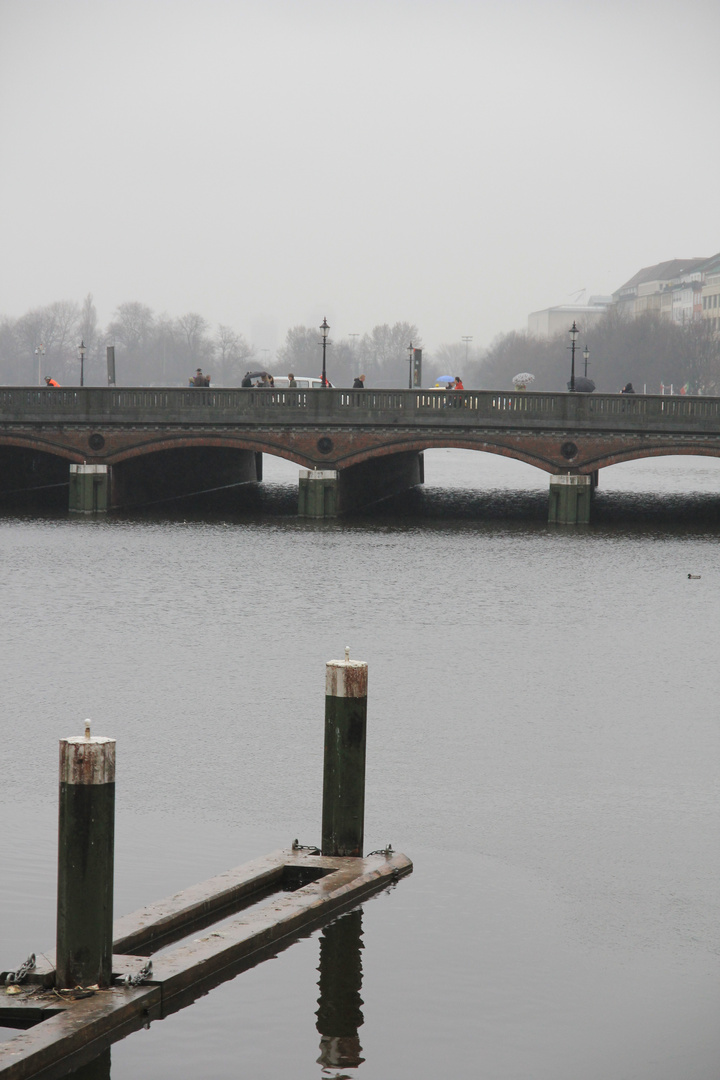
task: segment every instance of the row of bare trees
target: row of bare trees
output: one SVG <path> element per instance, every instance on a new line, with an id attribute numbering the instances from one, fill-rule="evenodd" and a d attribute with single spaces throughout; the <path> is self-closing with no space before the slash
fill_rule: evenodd
<path id="1" fill-rule="evenodd" d="M 699 319 L 680 326 L 651 312 L 632 319 L 612 309 L 577 342 L 575 376 L 584 374 L 583 351 L 586 343 L 589 351 L 588 376 L 594 381 L 599 392 L 617 393 L 630 381 L 637 392 L 660 393 L 662 385 L 693 394 L 720 395 L 720 335 L 714 333 L 708 320 Z M 465 385 L 489 388 L 511 388 L 513 376 L 521 372 L 530 372 L 536 377 L 531 390 L 565 390 L 570 376 L 571 360 L 569 334 L 563 331 L 547 341 L 524 333 L 512 332 L 498 337 L 482 357 L 471 366 Z"/>
<path id="2" fill-rule="evenodd" d="M 272 360 L 258 361 L 256 348 L 230 326 L 220 325 L 213 331 L 204 316 L 194 312 L 176 317 L 155 314 L 149 306 L 133 300 L 119 305 L 106 328 L 99 327 L 92 294 L 81 305 L 73 301 L 60 301 L 31 310 L 19 318 L 0 317 L 0 383 L 35 386 L 48 374 L 65 386 L 80 383 L 80 342 L 85 345 L 84 380 L 88 386 L 106 383 L 106 345 L 115 345 L 117 382 L 126 385 L 184 385 L 198 367 L 211 374 L 214 385 L 239 385 L 245 372 L 268 367 L 273 374 L 320 375 L 322 360 L 320 329 L 297 326 L 288 330 L 284 344 Z M 329 342 L 327 349 L 327 372 L 334 385 L 351 385 L 356 374 L 365 373 L 368 385 L 407 386 L 409 346 L 421 347 L 421 337 L 414 323 L 375 326 L 369 333 Z"/>
<path id="3" fill-rule="evenodd" d="M 327 375 L 335 386 L 351 386 L 355 377 L 364 373 L 367 387 L 400 387 L 408 385 L 409 363 L 409 346 L 422 347 L 422 341 L 417 325 L 406 322 L 397 322 L 391 326 L 387 324 L 377 325 L 368 333 L 338 340 L 329 339 L 327 351 Z M 320 330 L 297 325 L 288 331 L 284 345 L 278 350 L 276 366 L 285 374 L 289 373 L 320 376 L 322 358 Z"/>
<path id="4" fill-rule="evenodd" d="M 84 380 L 88 385 L 106 383 L 106 345 L 116 346 L 117 380 L 125 385 L 184 384 L 197 367 L 210 368 L 217 382 L 238 383 L 247 367 L 255 362 L 253 350 L 243 336 L 228 326 L 219 325 L 213 333 L 207 320 L 195 312 L 173 318 L 156 314 L 147 306 L 136 301 L 120 304 L 107 328 L 99 327 L 93 297 L 89 294 L 81 305 L 71 301 L 60 301 L 34 309 L 17 319 L 0 317 L 0 380 L 6 384 L 35 385 L 47 374 L 63 384 L 78 384 L 80 379 L 80 359 L 78 347 L 82 341 L 85 347 Z"/>
<path id="5" fill-rule="evenodd" d="M 214 330 L 202 315 L 192 312 L 176 317 L 156 313 L 137 300 L 119 305 L 106 328 L 99 327 L 92 294 L 80 304 L 65 300 L 34 309 L 18 318 L 0 317 L 0 383 L 34 386 L 47 374 L 64 384 L 80 383 L 79 342 L 85 345 L 84 377 L 87 385 L 106 383 L 106 345 L 115 344 L 117 381 L 125 385 L 184 385 L 198 366 L 210 373 L 214 384 L 238 385 L 246 371 L 267 368 L 274 374 L 320 375 L 322 360 L 320 328 L 292 326 L 276 356 L 259 362 L 255 348 L 230 326 L 220 324 Z M 679 326 L 652 313 L 630 320 L 612 309 L 578 343 L 576 374 L 584 373 L 582 350 L 587 343 L 590 354 L 588 372 L 599 391 L 616 392 L 630 380 L 638 391 L 659 392 L 661 385 L 684 387 L 691 393 L 720 394 L 720 337 L 706 319 Z M 499 336 L 487 350 L 470 350 L 467 341 L 444 344 L 423 358 L 423 384 L 431 386 L 438 374 L 461 375 L 467 388 L 510 389 L 514 375 L 524 370 L 535 375 L 534 390 L 565 390 L 570 371 L 569 337 L 564 331 L 549 341 L 513 331 Z M 402 387 L 408 385 L 410 346 L 423 347 L 418 325 L 407 322 L 378 325 L 366 333 L 327 342 L 327 373 L 333 385 L 350 386 L 355 376 L 365 374 L 367 387 Z"/>

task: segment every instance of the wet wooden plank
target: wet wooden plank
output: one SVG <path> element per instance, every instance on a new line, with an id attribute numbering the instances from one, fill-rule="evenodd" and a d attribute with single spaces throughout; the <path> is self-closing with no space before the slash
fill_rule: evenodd
<path id="1" fill-rule="evenodd" d="M 334 916 L 362 902 L 366 898 L 412 870 L 412 863 L 403 855 L 395 853 L 390 857 L 379 856 L 366 859 L 311 857 L 304 864 L 332 870 L 329 874 L 291 893 L 277 895 L 261 908 L 237 917 L 224 925 L 153 959 L 153 977 L 163 986 L 163 1012 L 167 1013 L 185 1004 L 188 999 L 207 989 L 206 982 L 217 983 L 224 972 L 276 952 L 283 942 L 320 925 Z M 173 1001 L 176 996 L 184 997 L 181 1004 Z"/>
<path id="2" fill-rule="evenodd" d="M 25 1080 L 42 1074 L 43 1080 L 52 1080 L 65 1076 L 69 1070 L 91 1060 L 111 1043 L 160 1016 L 162 992 L 160 986 L 143 986 L 135 988 L 119 987 L 97 992 L 90 997 L 62 1002 L 49 991 L 36 991 L 38 1006 L 52 1011 L 62 1004 L 62 1009 L 31 1028 L 0 1044 L 0 1076 L 5 1080 Z M 24 1004 L 25 1009 L 30 1005 L 29 998 Z"/>
<path id="3" fill-rule="evenodd" d="M 113 931 L 113 952 L 140 953 L 157 946 L 157 942 L 172 935 L 189 924 L 217 914 L 220 918 L 224 909 L 230 909 L 264 890 L 281 884 L 285 863 L 293 861 L 293 851 L 280 850 L 239 866 L 116 920 Z"/>

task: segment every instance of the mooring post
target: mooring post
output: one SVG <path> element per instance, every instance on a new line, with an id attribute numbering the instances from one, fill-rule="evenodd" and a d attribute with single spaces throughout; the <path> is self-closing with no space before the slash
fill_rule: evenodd
<path id="1" fill-rule="evenodd" d="M 366 746 L 367 688 L 367 663 L 349 660 L 349 648 L 346 648 L 344 661 L 329 661 L 326 665 L 326 687 L 322 835 L 322 856 L 363 856 Z"/>
<path id="2" fill-rule="evenodd" d="M 59 829 L 58 872 L 56 986 L 63 988 L 95 985 L 108 987 L 112 980 L 113 896 L 115 781 L 115 739 L 92 737 L 88 720 L 84 736 L 60 740 Z"/>

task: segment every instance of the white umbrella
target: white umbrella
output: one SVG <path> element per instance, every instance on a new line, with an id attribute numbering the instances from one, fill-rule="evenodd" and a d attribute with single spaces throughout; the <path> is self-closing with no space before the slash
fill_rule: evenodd
<path id="1" fill-rule="evenodd" d="M 514 376 L 512 381 L 516 389 L 524 389 L 529 384 L 535 381 L 535 376 L 530 373 L 524 372 L 526 373 L 520 373 Z"/>

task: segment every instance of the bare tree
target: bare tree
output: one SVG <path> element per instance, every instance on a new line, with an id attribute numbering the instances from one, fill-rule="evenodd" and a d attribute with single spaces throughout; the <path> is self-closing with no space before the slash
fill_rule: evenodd
<path id="1" fill-rule="evenodd" d="M 116 308 L 115 317 L 108 325 L 107 330 L 108 338 L 112 339 L 112 343 L 123 346 L 127 352 L 137 353 L 147 341 L 151 334 L 154 324 L 154 314 L 150 308 L 137 301 L 122 303 Z"/>
<path id="2" fill-rule="evenodd" d="M 214 374 L 217 381 L 225 385 L 238 385 L 244 373 L 254 361 L 254 351 L 244 337 L 228 326 L 220 324 L 214 340 L 216 370 Z"/>
<path id="3" fill-rule="evenodd" d="M 191 377 L 197 367 L 207 366 L 211 361 L 214 353 L 214 344 L 208 335 L 209 323 L 198 313 L 191 312 L 177 318 L 175 321 L 179 336 L 182 341 L 185 361 Z"/>
<path id="4" fill-rule="evenodd" d="M 17 360 L 19 348 L 18 338 L 16 332 L 16 321 L 7 317 L 1 317 L 0 322 L 0 381 L 4 384 L 12 384 L 16 382 L 19 373 Z M 31 378 L 31 383 L 37 382 L 37 378 Z M 25 378 L 19 381 L 24 382 Z"/>
<path id="5" fill-rule="evenodd" d="M 396 386 L 401 387 L 407 385 L 407 366 L 409 359 L 408 349 L 411 343 L 415 348 L 422 347 L 422 338 L 416 325 L 405 322 L 397 322 L 391 326 L 387 324 L 376 325 L 372 331 L 361 338 L 358 349 L 360 365 L 371 380 L 380 386 Z"/>
<path id="6" fill-rule="evenodd" d="M 93 300 L 92 294 L 88 293 L 83 302 L 79 319 L 78 331 L 81 341 L 87 350 L 85 365 L 85 382 L 102 382 L 101 376 L 103 368 L 102 344 L 97 321 L 97 312 Z"/>
<path id="7" fill-rule="evenodd" d="M 322 367 L 322 356 L 321 335 L 319 329 L 313 329 L 303 326 L 295 326 L 287 331 L 285 343 L 277 352 L 278 361 L 290 372 L 311 376 L 319 375 Z M 330 365 L 330 350 L 333 346 L 329 346 L 328 355 L 328 368 Z"/>
<path id="8" fill-rule="evenodd" d="M 73 379 L 79 369 L 79 359 L 77 348 L 81 340 L 78 336 L 80 313 L 79 305 L 72 301 L 57 301 L 42 308 L 33 309 L 17 320 L 15 328 L 19 346 L 18 367 L 30 378 L 26 380 L 32 383 L 37 382 L 35 370 L 38 355 L 42 355 L 48 372 L 54 374 L 61 382 Z"/>

